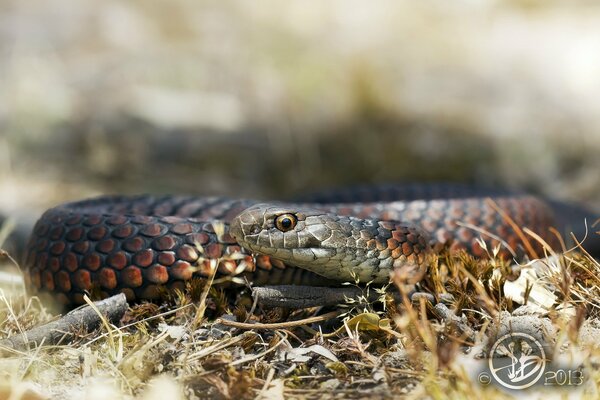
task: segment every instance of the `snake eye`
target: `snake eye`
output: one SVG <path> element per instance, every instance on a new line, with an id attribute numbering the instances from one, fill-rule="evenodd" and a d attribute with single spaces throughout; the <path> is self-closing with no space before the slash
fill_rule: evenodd
<path id="1" fill-rule="evenodd" d="M 277 216 L 275 220 L 275 225 L 277 229 L 283 232 L 286 232 L 292 229 L 296 226 L 297 220 L 296 216 L 292 214 L 284 214 Z"/>

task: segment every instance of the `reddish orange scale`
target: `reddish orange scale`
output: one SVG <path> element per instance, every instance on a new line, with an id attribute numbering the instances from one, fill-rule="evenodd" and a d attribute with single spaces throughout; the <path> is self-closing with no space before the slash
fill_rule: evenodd
<path id="1" fill-rule="evenodd" d="M 73 283 L 80 289 L 90 291 L 92 286 L 91 281 L 91 275 L 89 271 L 82 269 L 78 269 L 73 275 Z"/>
<path id="2" fill-rule="evenodd" d="M 61 255 L 65 249 L 66 246 L 64 242 L 60 241 L 59 241 L 57 242 L 56 242 L 51 245 L 49 250 L 51 254 L 56 255 Z"/>
<path id="3" fill-rule="evenodd" d="M 181 217 L 173 216 L 164 216 L 160 218 L 161 221 L 168 224 L 175 224 L 179 223 L 182 219 Z"/>
<path id="4" fill-rule="evenodd" d="M 113 269 L 105 267 L 101 269 L 98 273 L 98 277 L 100 285 L 107 289 L 112 289 L 116 288 L 118 283 L 115 271 Z"/>
<path id="5" fill-rule="evenodd" d="M 87 241 L 82 241 L 74 244 L 73 245 L 71 249 L 75 252 L 79 254 L 86 254 L 89 249 L 89 242 Z"/>
<path id="6" fill-rule="evenodd" d="M 228 233 L 224 233 L 226 234 L 221 235 L 219 239 L 219 240 L 221 243 L 230 244 L 234 244 L 238 242 Z"/>
<path id="7" fill-rule="evenodd" d="M 486 253 L 484 249 L 480 246 L 479 242 L 474 240 L 474 241 L 471 242 L 471 247 L 470 252 L 476 257 L 482 257 L 486 255 Z"/>
<path id="8" fill-rule="evenodd" d="M 162 235 L 166 230 L 166 228 L 159 224 L 155 223 L 153 224 L 149 224 L 140 229 L 140 233 L 146 236 L 152 237 L 156 237 Z"/>
<path id="9" fill-rule="evenodd" d="M 66 219 L 65 224 L 68 225 L 75 225 L 80 223 L 82 219 L 83 218 L 79 215 L 74 215 Z"/>
<path id="10" fill-rule="evenodd" d="M 105 239 L 97 244 L 96 246 L 96 250 L 102 253 L 107 254 L 113 251 L 116 246 L 116 242 L 112 239 Z"/>
<path id="11" fill-rule="evenodd" d="M 404 255 L 407 256 L 411 255 L 413 252 L 413 246 L 411 246 L 411 244 L 407 242 L 404 242 L 401 247 Z"/>
<path id="12" fill-rule="evenodd" d="M 444 229 L 438 229 L 435 233 L 435 237 L 437 241 L 437 242 L 445 244 L 446 243 L 453 238 L 451 234 L 448 230 Z"/>
<path id="13" fill-rule="evenodd" d="M 158 254 L 157 261 L 161 264 L 166 266 L 170 266 L 171 265 L 176 261 L 175 254 L 174 252 L 170 251 L 166 251 Z"/>
<path id="14" fill-rule="evenodd" d="M 271 260 L 268 256 L 264 255 L 259 255 L 257 256 L 256 257 L 256 266 L 264 270 L 271 270 L 272 268 Z"/>
<path id="15" fill-rule="evenodd" d="M 412 233 L 409 233 L 406 237 L 409 242 L 413 244 L 416 244 L 418 242 L 418 238 L 416 234 Z"/>
<path id="16" fill-rule="evenodd" d="M 206 257 L 215 259 L 221 257 L 223 253 L 223 245 L 218 243 L 213 243 L 204 247 L 204 254 Z"/>
<path id="17" fill-rule="evenodd" d="M 230 245 L 225 248 L 225 254 L 228 255 L 236 253 L 241 252 L 241 247 L 237 245 Z"/>
<path id="18" fill-rule="evenodd" d="M 102 216 L 98 215 L 89 215 L 91 216 L 87 216 L 83 221 L 83 225 L 89 226 L 93 226 L 97 225 L 101 223 L 103 219 Z"/>
<path id="19" fill-rule="evenodd" d="M 48 269 L 54 272 L 58 271 L 60 268 L 60 262 L 59 258 L 55 257 L 50 257 L 49 261 L 48 262 Z"/>
<path id="20" fill-rule="evenodd" d="M 197 250 L 193 247 L 189 245 L 184 245 L 177 249 L 177 257 L 185 261 L 192 263 L 196 261 L 199 257 Z"/>
<path id="21" fill-rule="evenodd" d="M 186 242 L 189 244 L 194 245 L 198 244 L 202 245 L 207 244 L 210 238 L 209 235 L 203 232 L 200 233 L 195 233 L 186 235 Z"/>
<path id="22" fill-rule="evenodd" d="M 137 252 L 141 250 L 145 247 L 145 241 L 140 237 L 134 237 L 129 239 L 128 239 L 123 243 L 122 248 L 127 251 L 132 252 Z"/>
<path id="23" fill-rule="evenodd" d="M 143 282 L 141 270 L 135 266 L 130 266 L 123 270 L 120 274 L 120 279 L 125 286 L 132 287 L 140 287 Z"/>
<path id="24" fill-rule="evenodd" d="M 102 239 L 106 236 L 107 232 L 107 231 L 106 227 L 102 226 L 96 226 L 89 230 L 87 235 L 88 239 L 95 241 L 98 241 Z"/>
<path id="25" fill-rule="evenodd" d="M 244 271 L 247 272 L 253 272 L 256 270 L 256 266 L 252 256 L 246 255 L 241 261 L 239 265 L 244 265 Z"/>
<path id="26" fill-rule="evenodd" d="M 374 211 L 374 207 L 372 206 L 365 206 L 360 209 L 359 217 L 364 218 L 368 218 Z"/>
<path id="27" fill-rule="evenodd" d="M 227 275 L 231 275 L 236 271 L 237 265 L 234 260 L 221 260 L 218 265 L 217 271 L 223 274 Z"/>
<path id="28" fill-rule="evenodd" d="M 160 251 L 169 250 L 173 249 L 174 248 L 176 243 L 175 239 L 171 236 L 167 235 L 156 239 L 153 241 L 152 245 L 155 249 Z"/>
<path id="29" fill-rule="evenodd" d="M 84 230 L 80 227 L 77 227 L 70 229 L 67 233 L 65 237 L 67 241 L 74 242 L 80 240 L 83 235 Z"/>
<path id="30" fill-rule="evenodd" d="M 207 232 L 211 233 L 215 233 L 214 227 L 212 223 L 206 223 L 205 225 L 204 223 L 203 229 Z"/>
<path id="31" fill-rule="evenodd" d="M 78 269 L 78 261 L 77 257 L 74 253 L 70 252 L 65 255 L 63 260 L 63 264 L 67 270 L 73 272 Z"/>
<path id="32" fill-rule="evenodd" d="M 123 269 L 128 263 L 128 261 L 127 256 L 125 252 L 119 251 L 108 256 L 106 261 L 108 265 L 109 265 L 119 270 Z"/>
<path id="33" fill-rule="evenodd" d="M 141 215 L 135 215 L 135 216 L 131 218 L 131 222 L 139 224 L 149 224 L 153 222 L 154 220 L 154 218 L 149 216 Z"/>
<path id="34" fill-rule="evenodd" d="M 210 260 L 206 260 L 196 266 L 197 270 L 197 274 L 204 277 L 209 277 L 212 273 L 213 264 Z"/>
<path id="35" fill-rule="evenodd" d="M 191 278 L 193 274 L 193 271 L 190 263 L 183 261 L 177 261 L 174 265 L 170 267 L 170 275 L 175 279 L 187 280 Z"/>
<path id="36" fill-rule="evenodd" d="M 130 225 L 125 225 L 115 228 L 112 232 L 112 236 L 122 239 L 129 237 L 133 235 L 134 231 L 133 227 Z"/>
<path id="37" fill-rule="evenodd" d="M 169 275 L 168 270 L 165 266 L 156 264 L 147 269 L 145 272 L 145 276 L 147 280 L 154 283 L 161 284 L 166 283 L 169 279 Z"/>
<path id="38" fill-rule="evenodd" d="M 82 265 L 86 268 L 93 271 L 97 270 L 100 266 L 101 262 L 101 259 L 99 255 L 94 253 L 90 253 L 85 256 L 82 260 Z"/>
<path id="39" fill-rule="evenodd" d="M 55 289 L 54 281 L 52 273 L 48 270 L 42 272 L 42 278 L 43 286 L 47 289 L 51 291 Z"/>
<path id="40" fill-rule="evenodd" d="M 473 233 L 474 232 L 469 229 L 465 228 L 460 228 L 456 234 L 457 237 L 462 241 L 466 243 L 469 243 L 472 239 L 473 241 Z"/>
<path id="41" fill-rule="evenodd" d="M 392 230 L 392 238 L 399 242 L 403 242 L 406 241 L 406 236 L 403 231 L 398 230 L 394 230 L 393 232 Z"/>
<path id="42" fill-rule="evenodd" d="M 66 292 L 70 291 L 71 289 L 71 284 L 70 277 L 69 273 L 63 270 L 59 271 L 55 274 L 55 280 L 57 285 L 61 291 Z"/>
<path id="43" fill-rule="evenodd" d="M 174 225 L 170 229 L 170 231 L 174 233 L 179 235 L 192 233 L 192 225 L 188 223 L 182 223 Z"/>
<path id="44" fill-rule="evenodd" d="M 385 229 L 389 229 L 390 230 L 394 229 L 394 224 L 390 221 L 380 221 L 379 224 L 379 226 Z"/>
<path id="45" fill-rule="evenodd" d="M 152 264 L 153 263 L 154 255 L 154 251 L 150 249 L 144 249 L 137 253 L 133 256 L 133 263 L 141 267 L 146 267 Z"/>

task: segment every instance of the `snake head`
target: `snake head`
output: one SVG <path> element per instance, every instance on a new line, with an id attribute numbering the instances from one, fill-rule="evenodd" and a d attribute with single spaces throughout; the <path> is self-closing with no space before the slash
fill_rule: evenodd
<path id="1" fill-rule="evenodd" d="M 425 235 L 417 229 L 403 224 L 331 214 L 322 210 L 299 207 L 258 204 L 243 211 L 230 222 L 230 233 L 240 245 L 254 253 L 267 255 L 291 265 L 310 270 L 327 278 L 342 281 L 354 281 L 358 278 L 362 282 L 384 283 L 388 281 L 390 273 L 393 269 L 407 264 L 421 266 L 425 264 L 425 254 L 428 249 Z"/>

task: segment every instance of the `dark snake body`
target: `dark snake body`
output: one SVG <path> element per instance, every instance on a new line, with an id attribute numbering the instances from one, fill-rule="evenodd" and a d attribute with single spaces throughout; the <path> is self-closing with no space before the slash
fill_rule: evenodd
<path id="1" fill-rule="evenodd" d="M 35 226 L 27 247 L 24 268 L 26 283 L 34 292 L 48 292 L 66 305 L 82 303 L 84 293 L 93 293 L 103 298 L 123 291 L 130 300 L 157 299 L 164 290 L 184 289 L 186 281 L 195 276 L 210 276 L 212 265 L 216 265 L 218 277 L 239 273 L 256 285 L 277 284 L 325 285 L 331 282 L 316 273 L 290 266 L 264 255 L 251 254 L 242 248 L 228 232 L 228 222 L 257 201 L 181 196 L 138 196 L 132 197 L 106 196 L 58 206 L 45 212 Z M 416 225 L 427 232 L 430 244 L 436 249 L 445 244 L 454 249 L 464 249 L 476 256 L 485 256 L 486 252 L 475 241 L 483 234 L 479 230 L 489 233 L 486 240 L 489 252 L 500 240 L 514 249 L 521 249 L 521 240 L 511 227 L 507 217 L 520 227 L 527 227 L 553 245 L 556 238 L 548 229 L 555 224 L 552 210 L 545 202 L 530 196 L 491 193 L 491 198 L 477 189 L 464 188 L 457 192 L 455 188 L 407 188 L 391 186 L 364 192 L 365 201 L 355 204 L 356 192 L 338 192 L 334 195 L 322 197 L 310 206 L 328 212 L 365 218 L 401 221 Z M 407 255 L 418 253 L 417 241 L 404 240 L 396 251 L 404 251 Z M 383 236 L 377 238 L 376 248 L 384 249 L 394 242 Z M 374 199 L 367 197 L 376 191 Z"/>

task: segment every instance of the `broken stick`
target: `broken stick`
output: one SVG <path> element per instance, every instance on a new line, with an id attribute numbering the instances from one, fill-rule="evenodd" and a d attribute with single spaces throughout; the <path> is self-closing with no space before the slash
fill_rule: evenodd
<path id="1" fill-rule="evenodd" d="M 55 345 L 63 343 L 76 337 L 78 332 L 89 332 L 97 328 L 100 324 L 104 315 L 110 321 L 114 323 L 120 320 L 127 309 L 128 305 L 124 294 L 119 294 L 100 301 L 94 302 L 94 306 L 99 312 L 89 305 L 73 310 L 57 320 L 52 321 L 43 325 L 35 327 L 23 333 L 12 336 L 6 339 L 0 340 L 0 349 L 9 350 L 24 351 L 42 345 Z"/>

